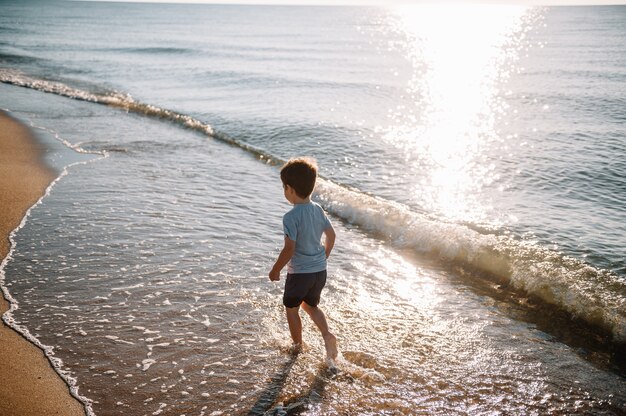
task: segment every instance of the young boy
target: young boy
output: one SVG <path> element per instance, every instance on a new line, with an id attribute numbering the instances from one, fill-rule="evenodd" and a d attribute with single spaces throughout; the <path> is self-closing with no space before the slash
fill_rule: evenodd
<path id="1" fill-rule="evenodd" d="M 325 315 L 318 306 L 322 289 L 326 282 L 326 261 L 332 251 L 336 237 L 334 229 L 321 207 L 310 199 L 317 177 L 317 166 L 314 160 L 306 158 L 291 159 L 284 165 L 280 172 L 285 197 L 294 207 L 283 216 L 284 246 L 268 276 L 271 281 L 279 281 L 282 268 L 288 264 L 288 272 L 283 297 L 289 328 L 294 344 L 295 351 L 300 351 L 302 344 L 302 325 L 299 313 L 300 305 L 306 311 L 322 334 L 330 367 L 334 366 L 334 360 L 337 356 L 336 338 L 329 330 Z M 323 245 L 321 239 L 322 233 L 325 237 Z"/>

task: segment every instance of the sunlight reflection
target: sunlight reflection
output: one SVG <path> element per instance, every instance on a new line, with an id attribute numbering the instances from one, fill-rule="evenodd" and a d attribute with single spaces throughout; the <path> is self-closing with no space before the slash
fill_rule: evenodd
<path id="1" fill-rule="evenodd" d="M 384 139 L 405 151 L 409 162 L 421 167 L 427 166 L 428 172 L 420 172 L 421 180 L 415 184 L 414 197 L 425 209 L 455 220 L 481 221 L 485 216 L 488 205 L 479 195 L 480 189 L 497 179 L 488 152 L 492 144 L 498 141 L 495 125 L 498 116 L 506 110 L 501 88 L 513 69 L 515 60 L 519 53 L 520 43 L 528 29 L 529 8 L 518 6 L 486 5 L 419 5 L 391 8 L 391 18 L 395 23 L 395 29 L 406 38 L 405 52 L 413 67 L 413 73 L 405 92 L 416 100 L 414 109 L 399 108 L 393 115 L 393 128 L 384 134 Z"/>
<path id="2" fill-rule="evenodd" d="M 369 310 L 379 315 L 388 313 L 389 305 L 397 305 L 397 296 L 422 311 L 428 311 L 443 299 L 436 293 L 436 285 L 432 278 L 426 275 L 422 269 L 415 266 L 401 256 L 386 250 L 377 250 L 369 254 L 372 261 L 367 264 L 373 265 L 369 269 L 363 264 L 357 265 L 363 275 L 373 274 L 381 284 L 394 289 L 395 293 L 389 290 L 382 291 L 373 298 L 370 292 L 366 290 L 359 293 L 359 304 L 368 305 Z"/>

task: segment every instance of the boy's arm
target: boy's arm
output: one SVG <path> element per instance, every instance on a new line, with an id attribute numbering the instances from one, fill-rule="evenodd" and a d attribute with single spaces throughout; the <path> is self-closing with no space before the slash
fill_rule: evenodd
<path id="1" fill-rule="evenodd" d="M 324 230 L 325 238 L 325 242 L 324 247 L 325 245 L 326 258 L 328 258 L 334 246 L 335 242 L 336 234 L 331 224 L 329 227 Z"/>
<path id="2" fill-rule="evenodd" d="M 285 235 L 284 246 L 275 263 L 272 269 L 269 274 L 269 279 L 272 281 L 276 281 L 280 280 L 280 272 L 289 261 L 295 252 L 296 242 L 290 239 Z"/>

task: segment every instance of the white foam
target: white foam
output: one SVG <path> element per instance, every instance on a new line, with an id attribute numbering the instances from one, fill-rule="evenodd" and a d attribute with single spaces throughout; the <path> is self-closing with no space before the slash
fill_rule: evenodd
<path id="1" fill-rule="evenodd" d="M 17 233 L 26 223 L 33 209 L 40 205 L 45 198 L 49 195 L 56 184 L 69 173 L 69 169 L 75 166 L 89 163 L 98 159 L 91 159 L 72 163 L 64 167 L 57 178 L 52 181 L 45 190 L 43 195 L 28 209 L 18 225 L 9 235 L 10 248 L 9 252 L 0 264 L 0 289 L 2 290 L 4 297 L 9 303 L 9 310 L 1 316 L 5 324 L 20 334 L 34 345 L 42 350 L 54 369 L 64 382 L 68 385 L 71 395 L 82 403 L 88 416 L 93 416 L 92 400 L 80 394 L 76 379 L 70 376 L 68 372 L 63 370 L 63 365 L 62 360 L 54 356 L 53 347 L 44 345 L 24 326 L 16 323 L 14 317 L 15 311 L 19 309 L 19 305 L 17 301 L 10 293 L 6 286 L 5 275 L 5 269 L 7 264 L 12 260 L 15 249 L 15 237 Z M 50 133 L 58 140 L 70 148 L 78 152 L 85 153 L 90 153 L 61 139 L 58 135 L 48 131 L 49 130 L 42 129 Z M 1 69 L 0 72 L 0 81 L 4 81 L 6 75 L 8 70 Z M 36 129 L 39 128 L 30 122 L 31 127 Z M 99 154 L 103 157 L 107 157 L 107 154 Z"/>
<path id="2" fill-rule="evenodd" d="M 151 366 L 156 363 L 156 360 L 152 359 L 145 359 L 143 360 L 142 361 L 142 371 L 147 371 L 150 367 Z"/>
<path id="3" fill-rule="evenodd" d="M 132 289 L 140 288 L 144 287 L 144 283 L 140 283 L 135 285 L 130 286 L 120 287 L 111 288 L 112 291 L 126 291 Z"/>
<path id="4" fill-rule="evenodd" d="M 318 179 L 315 197 L 326 210 L 366 230 L 383 236 L 397 245 L 423 253 L 433 254 L 447 261 L 485 272 L 496 280 L 508 283 L 566 311 L 594 325 L 609 331 L 617 342 L 626 342 L 626 306 L 623 301 L 623 295 L 626 291 L 626 282 L 608 272 L 596 269 L 580 261 L 562 256 L 552 251 L 534 244 L 516 240 L 510 237 L 482 234 L 463 225 L 443 222 L 431 219 L 400 204 L 375 197 L 337 185 L 328 180 Z"/>
<path id="5" fill-rule="evenodd" d="M 160 415 L 164 410 L 166 406 L 167 408 L 167 404 L 163 403 L 160 403 L 160 406 L 158 410 L 152 413 L 155 416 Z"/>

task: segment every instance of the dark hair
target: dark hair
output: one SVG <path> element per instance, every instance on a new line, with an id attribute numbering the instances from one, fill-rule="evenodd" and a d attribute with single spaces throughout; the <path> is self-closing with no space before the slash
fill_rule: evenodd
<path id="1" fill-rule="evenodd" d="M 311 158 L 296 158 L 288 161 L 281 169 L 280 174 L 283 185 L 288 185 L 292 187 L 300 198 L 307 198 L 313 191 L 317 176 L 317 164 L 315 160 Z"/>

